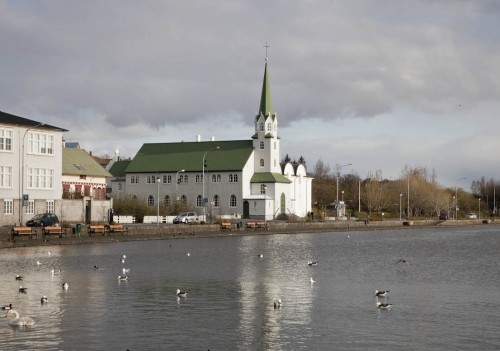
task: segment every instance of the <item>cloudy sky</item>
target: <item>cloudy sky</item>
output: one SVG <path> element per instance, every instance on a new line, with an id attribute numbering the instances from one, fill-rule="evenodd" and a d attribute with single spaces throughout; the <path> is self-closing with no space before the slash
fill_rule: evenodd
<path id="1" fill-rule="evenodd" d="M 87 150 L 100 155 L 113 155 L 117 148 L 123 157 L 133 157 L 143 143 L 193 141 L 199 133 L 203 140 L 249 139 L 253 133 L 253 122 L 259 106 L 267 41 L 273 104 L 278 116 L 282 156 L 305 157 L 310 171 L 319 159 L 331 167 L 352 163 L 341 171 L 365 176 L 380 169 L 385 178 L 399 178 L 405 165 L 435 170 L 440 184 L 468 188 L 471 181 L 482 177 L 499 179 L 500 175 L 500 0 L 351 0 L 280 0 L 142 1 L 0 0 L 0 110 L 67 129 L 66 140 L 79 142 Z"/>

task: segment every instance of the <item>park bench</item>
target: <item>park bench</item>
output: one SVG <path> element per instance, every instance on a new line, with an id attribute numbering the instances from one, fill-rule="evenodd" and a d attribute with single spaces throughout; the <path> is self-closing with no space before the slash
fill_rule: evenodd
<path id="1" fill-rule="evenodd" d="M 256 222 L 247 222 L 246 224 L 246 228 L 252 229 L 256 229 L 257 227 L 257 226 Z"/>
<path id="2" fill-rule="evenodd" d="M 264 229 L 268 230 L 269 228 L 267 222 L 260 221 L 262 222 L 256 222 L 256 228 L 260 229 Z"/>
<path id="3" fill-rule="evenodd" d="M 57 226 L 48 226 L 44 227 L 42 232 L 43 236 L 44 239 L 46 235 L 58 235 L 61 239 L 62 237 L 62 236 L 66 234 L 66 230 L 64 228 Z"/>
<path id="4" fill-rule="evenodd" d="M 90 225 L 88 228 L 88 232 L 89 236 L 97 234 L 105 235 L 106 229 L 104 225 Z"/>
<path id="5" fill-rule="evenodd" d="M 12 241 L 16 235 L 17 236 L 19 237 L 22 235 L 29 235 L 30 240 L 34 234 L 35 238 L 37 236 L 37 232 L 30 227 L 18 227 L 14 226 L 16 227 L 12 227 L 12 231 L 11 236 L 12 234 Z"/>
<path id="6" fill-rule="evenodd" d="M 221 225 L 221 229 L 224 230 L 232 230 L 236 228 L 236 224 L 235 224 L 228 222 L 222 222 Z"/>
<path id="7" fill-rule="evenodd" d="M 124 225 L 120 224 L 110 224 L 108 227 L 109 234 L 110 233 L 122 233 L 122 235 L 128 231 L 128 228 L 124 227 Z"/>

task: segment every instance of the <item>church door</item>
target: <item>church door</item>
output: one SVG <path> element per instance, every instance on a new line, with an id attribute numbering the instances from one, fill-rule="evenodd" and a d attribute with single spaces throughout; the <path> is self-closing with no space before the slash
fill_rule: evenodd
<path id="1" fill-rule="evenodd" d="M 280 199 L 280 213 L 285 214 L 286 212 L 286 198 L 284 193 L 282 193 Z"/>
<path id="2" fill-rule="evenodd" d="M 244 201 L 243 204 L 243 218 L 245 219 L 249 219 L 250 215 L 249 217 L 249 203 L 248 201 Z"/>

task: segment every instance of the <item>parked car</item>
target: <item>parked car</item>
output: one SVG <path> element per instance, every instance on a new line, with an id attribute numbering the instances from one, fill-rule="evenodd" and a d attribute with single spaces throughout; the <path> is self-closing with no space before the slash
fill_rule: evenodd
<path id="1" fill-rule="evenodd" d="M 44 213 L 42 214 L 38 214 L 26 222 L 26 226 L 31 227 L 41 227 L 58 225 L 59 221 L 58 216 L 52 213 Z"/>
<path id="2" fill-rule="evenodd" d="M 191 223 L 197 223 L 198 221 L 198 216 L 193 212 L 183 212 L 173 219 L 173 223 L 176 224 L 182 223 L 186 224 Z"/>
<path id="3" fill-rule="evenodd" d="M 474 213 L 469 213 L 465 216 L 469 219 L 477 219 L 477 215 Z"/>

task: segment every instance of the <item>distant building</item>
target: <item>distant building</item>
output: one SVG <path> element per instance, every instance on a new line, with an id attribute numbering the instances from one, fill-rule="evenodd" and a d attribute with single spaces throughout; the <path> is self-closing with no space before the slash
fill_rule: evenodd
<path id="1" fill-rule="evenodd" d="M 266 61 L 259 112 L 254 119 L 254 131 L 250 140 L 215 141 L 204 141 L 168 143 L 156 143 L 144 144 L 133 159 L 127 163 L 114 164 L 109 171 L 113 174 L 112 185 L 112 195 L 122 192 L 145 200 L 149 206 L 156 206 L 158 201 L 168 206 L 177 201 L 197 209 L 197 213 L 225 217 L 268 219 L 280 218 L 284 215 L 295 215 L 304 218 L 311 209 L 311 192 L 312 178 L 307 176 L 305 167 L 301 164 L 280 164 L 280 138 L 278 134 L 278 119 L 272 105 L 267 60 Z"/>

